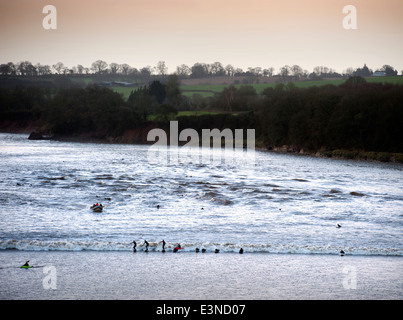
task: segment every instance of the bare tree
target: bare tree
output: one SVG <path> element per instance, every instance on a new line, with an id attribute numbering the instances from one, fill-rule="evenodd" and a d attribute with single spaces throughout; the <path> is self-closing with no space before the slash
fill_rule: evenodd
<path id="1" fill-rule="evenodd" d="M 256 76 L 260 76 L 262 73 L 262 68 L 260 67 L 248 67 L 248 71 L 251 75 Z"/>
<path id="2" fill-rule="evenodd" d="M 131 69 L 130 65 L 126 64 L 121 64 L 120 67 L 120 69 L 124 75 L 128 75 Z"/>
<path id="3" fill-rule="evenodd" d="M 351 67 L 350 67 L 346 69 L 343 73 L 347 76 L 352 76 L 354 72 L 354 69 Z"/>
<path id="4" fill-rule="evenodd" d="M 36 66 L 35 65 L 38 75 L 46 75 L 51 74 L 51 67 L 48 65 L 42 65 L 39 63 L 37 63 Z"/>
<path id="5" fill-rule="evenodd" d="M 298 80 L 303 76 L 304 72 L 302 68 L 298 65 L 293 65 L 290 69 L 291 73 L 294 78 L 294 81 L 296 81 Z"/>
<path id="6" fill-rule="evenodd" d="M 83 74 L 84 70 L 84 67 L 80 64 L 78 64 L 76 68 L 78 74 Z"/>
<path id="7" fill-rule="evenodd" d="M 235 68 L 231 65 L 229 64 L 225 67 L 225 71 L 228 76 L 234 76 L 235 72 Z"/>
<path id="8" fill-rule="evenodd" d="M 213 75 L 219 76 L 224 75 L 224 69 L 223 65 L 219 62 L 214 62 L 214 63 L 210 65 L 210 73 Z"/>
<path id="9" fill-rule="evenodd" d="M 273 67 L 269 67 L 269 68 L 263 70 L 263 75 L 268 77 L 272 77 L 274 73 L 274 69 L 275 70 Z"/>
<path id="10" fill-rule="evenodd" d="M 145 79 L 145 81 L 149 81 L 152 74 L 152 68 L 149 66 L 147 66 L 140 69 L 140 74 L 143 79 Z"/>
<path id="11" fill-rule="evenodd" d="M 21 75 L 24 76 L 33 76 L 37 75 L 37 71 L 35 67 L 36 66 L 33 66 L 31 62 L 27 61 L 23 61 L 18 64 L 17 63 L 17 68 Z"/>
<path id="12" fill-rule="evenodd" d="M 284 66 L 279 69 L 280 82 L 285 82 L 289 81 L 289 78 L 291 74 L 291 67 L 287 65 Z"/>
<path id="13" fill-rule="evenodd" d="M 243 73 L 243 69 L 241 68 L 236 68 L 234 71 L 234 75 L 242 75 Z"/>
<path id="14" fill-rule="evenodd" d="M 204 63 L 195 63 L 191 68 L 191 77 L 194 78 L 201 78 L 209 75 L 209 66 Z"/>
<path id="15" fill-rule="evenodd" d="M 168 68 L 166 66 L 165 61 L 159 61 L 157 64 L 156 69 L 158 73 L 158 74 L 163 76 L 167 74 Z"/>
<path id="16" fill-rule="evenodd" d="M 176 68 L 176 72 L 179 77 L 187 77 L 191 74 L 191 70 L 190 67 L 184 64 L 182 64 Z"/>
<path id="17" fill-rule="evenodd" d="M 115 63 L 110 63 L 109 66 L 111 75 L 112 74 L 117 74 L 119 71 L 121 67 L 119 64 Z"/>
<path id="18" fill-rule="evenodd" d="M 64 64 L 61 62 L 59 62 L 53 65 L 52 66 L 55 71 L 59 74 L 61 74 L 61 72 L 62 72 L 64 68 Z"/>
<path id="19" fill-rule="evenodd" d="M 101 60 L 96 60 L 98 61 L 93 62 L 91 66 L 91 70 L 92 70 L 96 73 L 100 74 L 104 72 L 107 69 L 108 65 L 105 61 Z"/>
<path id="20" fill-rule="evenodd" d="M 0 74 L 5 75 L 10 75 L 11 73 L 11 68 L 9 64 L 1 64 L 0 67 Z"/>

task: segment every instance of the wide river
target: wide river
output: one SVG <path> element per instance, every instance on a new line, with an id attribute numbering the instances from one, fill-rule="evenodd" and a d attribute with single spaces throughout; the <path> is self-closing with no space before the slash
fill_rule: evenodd
<path id="1" fill-rule="evenodd" d="M 29 141 L 27 135 L 2 133 L 0 137 L 0 249 L 48 251 L 131 251 L 133 239 L 137 242 L 138 251 L 145 250 L 144 239 L 150 243 L 150 251 L 161 251 L 163 238 L 167 242 L 166 250 L 172 250 L 179 242 L 186 252 L 204 248 L 211 252 L 218 248 L 222 252 L 238 252 L 241 246 L 245 252 L 339 255 L 341 249 L 348 255 L 403 256 L 403 165 L 327 159 L 256 151 L 253 157 L 245 151 L 224 152 L 216 150 L 174 148 L 152 155 L 149 146 L 137 145 L 78 143 L 53 141 Z M 105 206 L 103 212 L 93 212 L 89 207 L 97 201 Z"/>

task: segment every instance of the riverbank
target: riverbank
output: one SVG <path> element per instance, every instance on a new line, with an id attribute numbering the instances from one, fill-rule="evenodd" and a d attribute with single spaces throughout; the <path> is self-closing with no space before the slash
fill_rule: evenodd
<path id="1" fill-rule="evenodd" d="M 403 163 L 403 153 L 378 152 L 359 150 L 328 150 L 324 148 L 317 150 L 306 150 L 287 145 L 276 147 L 269 146 L 262 140 L 256 138 L 256 150 L 267 152 L 266 151 L 284 154 L 291 154 L 327 158 L 347 160 L 369 161 L 378 162 Z M 112 137 L 98 138 L 93 136 L 93 133 L 89 132 L 75 135 L 53 135 L 51 139 L 60 141 L 86 143 L 139 144 L 147 144 L 152 145 L 154 142 L 147 141 L 147 133 L 158 126 L 150 125 L 136 130 L 128 130 L 123 135 L 116 137 Z M 19 125 L 15 123 L 4 123 L 0 128 L 0 133 L 11 133 L 26 134 L 28 139 L 30 134 L 40 132 L 39 127 L 37 122 L 31 122 L 24 126 Z"/>
<path id="2" fill-rule="evenodd" d="M 335 159 L 350 160 L 369 161 L 380 162 L 403 163 L 403 153 L 377 152 L 372 151 L 356 150 L 343 150 L 339 149 L 333 150 L 328 150 L 324 148 L 315 151 L 311 151 L 300 149 L 290 146 L 282 146 L 280 147 L 273 147 L 259 148 L 259 150 L 266 151 L 270 151 L 278 153 L 289 153 L 293 154 Z"/>
<path id="3" fill-rule="evenodd" d="M 170 253 L 119 252 L 109 251 L 105 252 L 83 251 L 78 252 L 60 251 L 7 251 L 0 251 L 0 276 L 2 280 L 0 300 L 53 300 L 96 300 L 100 299 L 113 300 L 273 300 L 281 299 L 323 300 L 377 300 L 402 299 L 403 279 L 402 275 L 403 259 L 399 257 L 365 256 L 310 255 L 300 254 L 267 254 L 246 252 L 242 255 L 235 253 Z M 30 260 L 30 264 L 38 267 L 25 270 L 19 268 L 26 260 Z"/>

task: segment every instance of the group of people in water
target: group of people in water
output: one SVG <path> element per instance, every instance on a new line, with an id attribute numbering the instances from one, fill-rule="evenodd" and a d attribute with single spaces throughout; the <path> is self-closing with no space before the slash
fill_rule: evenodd
<path id="1" fill-rule="evenodd" d="M 145 248 L 144 252 L 149 252 L 149 244 L 147 240 L 144 240 L 144 243 L 140 246 L 145 246 Z M 173 252 L 175 253 L 179 251 L 180 250 L 185 249 L 179 244 L 178 244 L 173 248 Z M 166 244 L 165 240 L 163 240 L 159 243 L 162 243 L 162 252 L 166 252 L 165 248 Z M 137 244 L 135 240 L 133 240 L 133 252 L 137 252 Z M 198 253 L 201 251 L 203 253 L 207 252 L 205 248 L 200 249 L 196 247 L 195 252 Z M 243 254 L 243 249 L 242 247 L 239 251 L 240 254 Z M 214 253 L 219 253 L 219 249 L 215 249 Z"/>

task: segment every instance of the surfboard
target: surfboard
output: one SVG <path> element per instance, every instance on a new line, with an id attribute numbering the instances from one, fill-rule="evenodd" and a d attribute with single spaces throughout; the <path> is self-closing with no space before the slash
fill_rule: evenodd
<path id="1" fill-rule="evenodd" d="M 34 267 L 32 266 L 26 266 L 24 265 L 19 268 L 25 268 L 26 269 Z"/>

